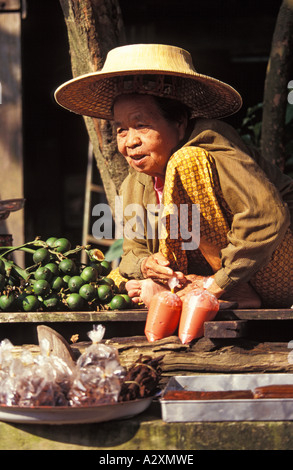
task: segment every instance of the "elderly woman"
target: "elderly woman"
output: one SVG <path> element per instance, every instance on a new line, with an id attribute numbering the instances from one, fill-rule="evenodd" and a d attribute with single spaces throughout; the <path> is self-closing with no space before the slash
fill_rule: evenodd
<path id="1" fill-rule="evenodd" d="M 221 299 L 235 300 L 243 308 L 266 306 L 273 308 L 290 307 L 293 302 L 293 242 L 292 225 L 293 203 L 293 182 L 277 168 L 266 161 L 255 151 L 247 147 L 235 131 L 220 119 L 237 112 L 242 104 L 240 95 L 229 85 L 196 72 L 189 53 L 177 47 L 161 45 L 140 44 L 115 48 L 109 52 L 103 70 L 68 81 L 56 91 L 56 100 L 63 106 L 79 114 L 114 120 L 117 131 L 118 148 L 129 164 L 130 171 L 121 188 L 123 199 L 126 234 L 123 247 L 123 254 L 119 269 L 124 279 L 131 279 L 125 284 L 132 299 L 147 301 L 156 287 L 174 277 L 178 279 L 180 296 L 209 279 L 208 290 Z M 133 222 L 133 215 L 126 210 L 135 203 L 142 209 L 137 214 L 135 235 L 127 236 L 129 224 Z M 155 230 L 149 231 L 150 219 L 156 222 Z M 162 237 L 157 233 L 158 223 L 161 228 L 163 223 L 164 228 Z M 164 208 L 161 214 L 152 209 L 158 205 Z"/>

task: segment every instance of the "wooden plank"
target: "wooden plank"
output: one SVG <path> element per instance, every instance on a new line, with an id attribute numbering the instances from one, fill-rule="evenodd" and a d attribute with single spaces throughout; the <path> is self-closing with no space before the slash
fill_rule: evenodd
<path id="1" fill-rule="evenodd" d="M 129 367 L 139 358 L 141 354 L 153 357 L 163 356 L 162 368 L 163 382 L 171 376 L 202 373 L 265 373 L 284 372 L 293 373 L 293 363 L 289 359 L 290 350 L 287 342 L 269 342 L 261 343 L 242 338 L 236 343 L 223 344 L 222 342 L 217 343 L 206 338 L 202 338 L 188 345 L 183 345 L 177 336 L 171 336 L 152 343 L 148 342 L 145 336 L 132 336 L 130 337 L 114 337 L 105 340 L 105 344 L 111 345 L 117 349 L 121 363 L 124 367 Z M 75 343 L 70 345 L 75 357 L 84 352 L 91 342 L 89 341 Z M 21 346 L 15 346 L 13 351 L 16 355 L 20 354 L 23 348 L 27 349 L 34 354 L 39 354 L 39 346 L 34 344 L 25 344 Z"/>
<path id="2" fill-rule="evenodd" d="M 164 355 L 162 369 L 164 376 L 198 373 L 230 373 L 293 372 L 293 364 L 288 359 L 291 351 L 288 347 L 288 342 L 258 342 L 247 339 L 240 339 L 236 342 L 224 343 L 220 340 L 219 342 L 204 338 L 199 339 L 188 345 L 183 345 L 177 336 L 172 336 L 159 340 L 154 343 L 149 343 L 145 336 L 135 336 L 128 338 L 121 338 L 117 337 L 106 340 L 106 343 L 115 346 L 118 350 L 123 365 L 128 366 L 142 354 L 149 355 L 156 357 Z M 77 343 L 71 347 L 79 347 Z"/>
<path id="3" fill-rule="evenodd" d="M 5 0 L 0 3 L 0 12 L 19 11 L 21 10 L 21 0 Z"/>
<path id="4" fill-rule="evenodd" d="M 59 312 L 0 312 L 0 323 L 12 322 L 16 323 L 23 322 L 36 322 L 47 321 L 51 322 L 58 321 L 118 321 L 146 321 L 147 309 L 143 308 L 138 309 L 134 309 L 124 310 L 109 310 L 93 311 L 73 312 L 69 311 Z M 266 310 L 262 309 L 252 310 L 240 310 L 235 309 L 219 311 L 214 321 L 227 321 L 256 320 L 293 320 L 293 309 L 280 309 Z"/>
<path id="5" fill-rule="evenodd" d="M 230 321 L 209 321 L 204 324 L 204 336 L 207 338 L 241 338 L 246 336 L 247 332 L 247 320 L 232 320 Z"/>
<path id="6" fill-rule="evenodd" d="M 129 310 L 103 311 L 95 312 L 97 311 L 83 312 L 0 312 L 0 323 L 34 323 L 75 322 L 145 322 L 147 313 L 146 310 L 138 310 Z"/>
<path id="7" fill-rule="evenodd" d="M 24 198 L 23 183 L 23 156 L 22 119 L 21 65 L 21 12 L 13 13 L 0 13 L 0 42 L 1 86 L 2 94 L 0 108 L 0 148 L 1 162 L 0 185 L 0 199 Z M 0 234 L 12 234 L 13 238 L 13 244 L 17 246 L 24 243 L 24 210 L 11 213 L 7 220 L 0 221 Z M 21 252 L 17 252 L 14 257 L 17 264 L 23 265 L 24 257 Z"/>
<path id="8" fill-rule="evenodd" d="M 220 310 L 216 317 L 217 320 L 289 320 L 293 319 L 293 309 L 242 309 L 244 310 L 238 309 L 233 309 L 229 310 Z"/>

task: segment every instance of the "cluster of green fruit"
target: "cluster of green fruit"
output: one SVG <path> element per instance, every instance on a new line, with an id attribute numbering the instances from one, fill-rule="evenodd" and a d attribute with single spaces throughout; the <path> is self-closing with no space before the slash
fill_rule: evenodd
<path id="1" fill-rule="evenodd" d="M 45 242 L 37 238 L 33 241 L 17 247 L 0 247 L 0 311 L 60 311 L 69 310 L 76 311 L 110 309 L 122 309 L 131 308 L 133 301 L 125 294 L 120 294 L 114 281 L 107 275 L 111 272 L 111 267 L 100 250 L 82 246 L 76 246 L 73 250 L 69 240 L 65 238 L 50 237 Z M 31 254 L 33 264 L 24 269 L 9 259 L 11 254 L 14 250 L 20 250 Z M 85 250 L 88 256 L 88 262 L 84 264 L 77 260 L 77 255 L 81 250 Z"/>

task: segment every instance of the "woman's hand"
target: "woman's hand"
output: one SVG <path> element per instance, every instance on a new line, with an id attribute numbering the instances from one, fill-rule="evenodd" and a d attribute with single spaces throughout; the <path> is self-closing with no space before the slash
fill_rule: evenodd
<path id="1" fill-rule="evenodd" d="M 159 281 L 166 281 L 170 279 L 175 276 L 179 280 L 184 283 L 186 278 L 182 272 L 177 272 L 173 271 L 170 267 L 170 263 L 167 258 L 165 258 L 162 254 L 158 252 L 144 259 L 141 264 L 141 271 L 144 277 L 144 278 L 148 278 Z"/>
<path id="2" fill-rule="evenodd" d="M 207 288 L 208 291 L 213 294 L 218 298 L 224 293 L 224 290 L 219 287 L 213 279 L 212 277 L 201 276 L 192 274 L 191 275 L 187 275 L 186 278 L 187 282 L 185 286 L 177 292 L 175 293 L 182 299 L 188 293 L 193 290 L 197 288 L 199 288 L 203 289 L 205 286 L 207 280 L 211 278 L 212 281 Z"/>

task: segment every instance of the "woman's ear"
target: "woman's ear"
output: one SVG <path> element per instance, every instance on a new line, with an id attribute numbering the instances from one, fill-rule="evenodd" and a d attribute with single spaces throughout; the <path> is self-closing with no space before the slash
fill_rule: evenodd
<path id="1" fill-rule="evenodd" d="M 182 115 L 178 121 L 178 127 L 179 139 L 180 141 L 184 139 L 186 132 L 186 131 L 188 124 L 188 120 L 187 115 Z"/>

